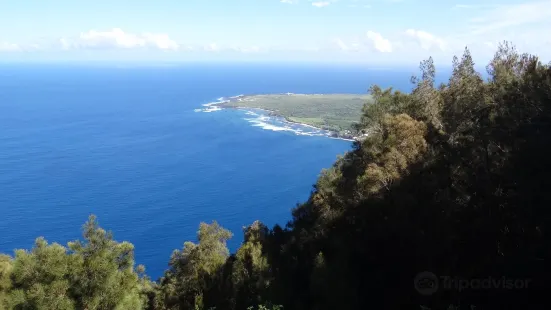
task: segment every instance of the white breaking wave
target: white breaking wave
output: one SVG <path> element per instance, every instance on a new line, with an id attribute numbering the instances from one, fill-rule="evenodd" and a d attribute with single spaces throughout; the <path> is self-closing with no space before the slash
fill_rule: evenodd
<path id="1" fill-rule="evenodd" d="M 257 116 L 253 118 L 243 118 L 247 121 L 252 124 L 253 127 L 259 127 L 265 130 L 280 132 L 289 132 L 293 133 L 297 135 L 310 136 L 321 136 L 330 137 L 331 133 L 327 131 L 307 125 L 300 124 L 288 122 L 284 118 L 280 117 L 264 115 L 252 112 L 253 111 L 248 111 L 244 113 L 249 116 Z"/>
<path id="2" fill-rule="evenodd" d="M 309 125 L 290 122 L 282 117 L 266 115 L 271 112 L 270 111 L 259 109 L 251 109 L 239 108 L 236 110 L 241 112 L 248 117 L 242 118 L 250 123 L 253 127 L 258 127 L 267 130 L 278 132 L 290 132 L 297 135 L 308 136 L 319 136 L 338 139 L 343 139 L 341 138 L 333 137 L 331 132 Z M 216 105 L 228 102 L 235 99 L 240 100 L 245 95 L 237 95 L 239 96 L 227 97 L 221 97 L 217 99 L 217 101 L 208 103 L 201 105 L 205 108 L 199 109 L 194 109 L 194 112 L 199 112 L 208 113 L 222 110 L 222 108 Z M 288 95 L 292 95 L 292 93 L 287 93 Z"/>
<path id="3" fill-rule="evenodd" d="M 206 109 L 202 109 L 201 111 L 206 113 L 218 111 L 223 110 L 220 107 L 216 106 L 212 107 L 210 107 Z"/>
<path id="4" fill-rule="evenodd" d="M 262 117 L 258 117 L 260 118 L 253 119 L 249 118 L 244 118 L 250 123 L 251 123 L 253 127 L 261 127 L 262 129 L 274 131 L 290 131 L 295 132 L 299 131 L 286 126 L 278 126 L 273 124 L 267 123 L 269 122 L 264 121 Z"/>
<path id="5" fill-rule="evenodd" d="M 206 108 L 200 109 L 194 109 L 194 112 L 203 112 L 208 113 L 223 110 L 219 107 L 217 106 L 213 106 L 215 105 L 225 103 L 230 101 L 225 98 L 226 97 L 221 97 L 217 99 L 217 101 L 204 104 L 201 105 Z"/>
<path id="6" fill-rule="evenodd" d="M 235 99 L 240 98 L 245 96 L 243 95 L 237 95 L 239 96 L 228 97 L 230 98 L 222 97 L 218 98 L 216 101 L 204 104 L 201 105 L 206 108 L 200 109 L 194 109 L 194 112 L 205 112 L 205 113 L 218 111 L 223 110 L 219 107 L 214 105 L 216 105 L 230 102 L 232 100 L 230 99 Z"/>
<path id="7" fill-rule="evenodd" d="M 244 114 L 248 115 L 253 116 L 258 116 L 258 114 L 251 111 L 248 111 Z"/>

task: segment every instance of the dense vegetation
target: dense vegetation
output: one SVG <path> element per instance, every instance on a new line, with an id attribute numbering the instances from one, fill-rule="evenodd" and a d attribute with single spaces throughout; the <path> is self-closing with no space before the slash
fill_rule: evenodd
<path id="1" fill-rule="evenodd" d="M 265 95 L 245 96 L 241 98 L 236 98 L 221 105 L 227 107 L 233 107 L 258 108 L 272 111 L 276 114 L 284 117 L 291 121 L 309 125 L 328 130 L 345 135 L 344 131 L 351 131 L 353 124 L 357 122 L 363 106 L 371 99 L 369 95 L 341 94 L 276 94 L 272 95 Z"/>
<path id="2" fill-rule="evenodd" d="M 489 79 L 485 82 L 476 71 L 469 50 L 453 61 L 453 73 L 446 85 L 434 85 L 435 69 L 431 58 L 421 63 L 421 77 L 412 79 L 416 88 L 409 94 L 372 86 L 373 103 L 365 106 L 358 128 L 371 133 L 365 141 L 354 143 L 354 148 L 320 176 L 308 200 L 294 209 L 292 220 L 284 227 L 276 226 L 271 229 L 256 221 L 244 231 L 244 242 L 235 254 L 230 255 L 225 242 L 233 235 L 216 223 L 200 225 L 197 243 L 187 242 L 169 258 L 169 268 L 159 281 L 153 283 L 143 274 L 143 268 L 134 266 L 132 244 L 115 242 L 110 234 L 99 228 L 93 216 L 84 227 L 84 242 L 74 242 L 65 247 L 38 239 L 32 251 L 17 250 L 14 257 L 0 256 L 0 308 L 17 309 L 278 309 L 366 309 L 432 308 L 437 309 L 519 309 L 544 308 L 538 293 L 544 293 L 542 284 L 551 243 L 545 232 L 550 220 L 549 170 L 551 163 L 551 68 L 534 56 L 518 53 L 505 42 L 488 66 Z M 487 278 L 530 279 L 529 286 L 515 289 L 448 289 L 443 284 L 433 295 L 423 295 L 414 289 L 413 278 L 421 271 L 466 279 Z"/>

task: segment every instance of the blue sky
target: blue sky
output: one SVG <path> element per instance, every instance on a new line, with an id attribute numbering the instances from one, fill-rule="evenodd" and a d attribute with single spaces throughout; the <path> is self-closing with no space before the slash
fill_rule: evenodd
<path id="1" fill-rule="evenodd" d="M 510 40 L 522 51 L 538 54 L 545 60 L 551 60 L 551 0 L 540 1 L 484 0 L 445 1 L 425 0 L 177 0 L 103 0 L 87 1 L 61 0 L 0 0 L 0 61 L 148 61 L 286 61 L 357 62 L 379 64 L 415 64 L 431 55 L 439 63 L 450 64 L 452 55 L 459 54 L 468 45 L 478 62 L 486 63 L 495 50 L 497 42 Z"/>

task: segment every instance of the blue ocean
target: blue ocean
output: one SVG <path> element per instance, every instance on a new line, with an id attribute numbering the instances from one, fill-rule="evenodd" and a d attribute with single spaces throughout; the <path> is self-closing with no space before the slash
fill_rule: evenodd
<path id="1" fill-rule="evenodd" d="M 216 220 L 235 234 L 228 247 L 234 251 L 242 241 L 242 227 L 258 219 L 272 227 L 276 222 L 283 226 L 291 219 L 290 210 L 298 203 L 306 200 L 322 168 L 330 167 L 336 158 L 351 148 L 351 142 L 329 138 L 315 130 L 293 126 L 253 111 L 219 110 L 209 108 L 208 104 L 221 98 L 244 94 L 285 93 L 365 93 L 372 83 L 404 90 L 410 89 L 409 77 L 415 70 L 395 70 L 343 65 L 185 64 L 159 66 L 52 64 L 6 64 L 0 66 L 0 222 L 0 252 L 12 254 L 15 248 L 31 248 L 36 237 L 43 236 L 50 242 L 64 244 L 81 236 L 81 228 L 90 213 L 97 215 L 101 226 L 113 232 L 115 239 L 135 244 L 137 263 L 145 265 L 149 275 L 156 278 L 162 275 L 172 251 L 183 246 L 184 241 L 195 241 L 199 222 Z"/>

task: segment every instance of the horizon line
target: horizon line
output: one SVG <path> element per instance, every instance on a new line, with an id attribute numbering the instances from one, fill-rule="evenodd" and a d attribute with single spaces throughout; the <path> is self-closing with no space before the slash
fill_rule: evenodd
<path id="1" fill-rule="evenodd" d="M 283 65 L 300 65 L 332 67 L 344 67 L 359 66 L 375 70 L 388 70 L 405 69 L 419 71 L 419 64 L 381 64 L 359 61 L 334 61 L 312 60 L 307 61 L 301 60 L 211 60 L 137 60 L 118 60 L 9 60 L 0 60 L 0 66 L 21 65 L 56 65 L 79 66 L 108 66 L 157 67 L 172 67 L 192 65 Z M 451 69 L 452 65 L 435 64 L 437 69 L 442 68 Z M 485 69 L 485 66 L 475 66 L 475 69 Z"/>

